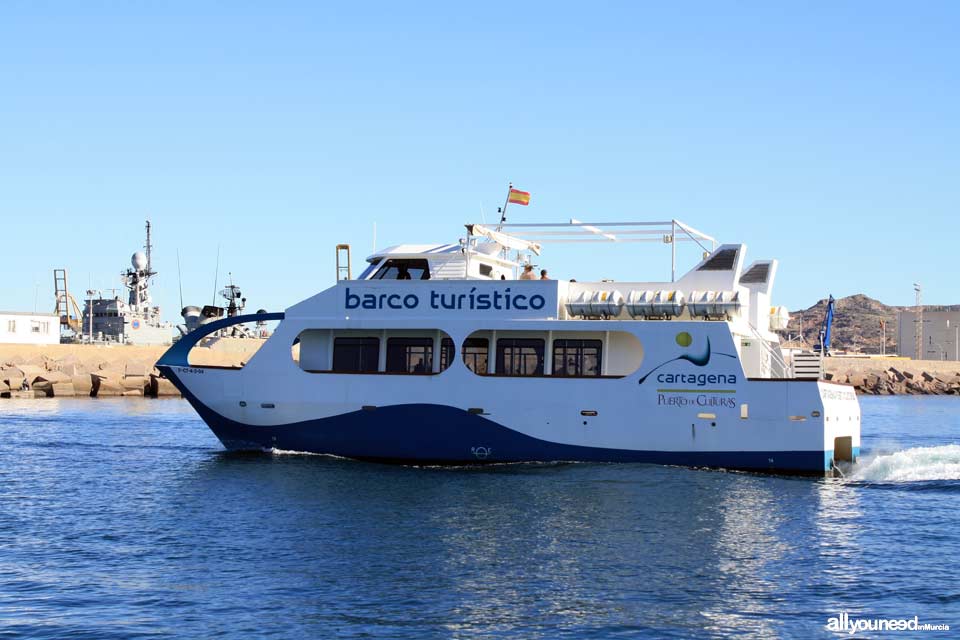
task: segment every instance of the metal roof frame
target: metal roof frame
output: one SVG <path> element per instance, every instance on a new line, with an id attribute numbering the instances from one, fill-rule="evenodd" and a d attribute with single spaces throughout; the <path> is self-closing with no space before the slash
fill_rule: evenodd
<path id="1" fill-rule="evenodd" d="M 664 221 L 604 222 L 584 222 L 571 218 L 569 222 L 561 223 L 515 223 L 498 225 L 497 230 L 520 239 L 541 244 L 546 243 L 659 243 L 671 245 L 671 265 L 672 281 L 676 279 L 676 243 L 681 242 L 694 242 L 706 252 L 711 252 L 717 248 L 718 240 L 676 219 Z M 707 248 L 704 243 L 710 243 L 711 249 Z"/>

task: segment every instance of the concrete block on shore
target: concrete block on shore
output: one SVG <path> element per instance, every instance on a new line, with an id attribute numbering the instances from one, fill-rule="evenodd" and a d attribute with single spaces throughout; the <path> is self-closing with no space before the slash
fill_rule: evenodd
<path id="1" fill-rule="evenodd" d="M 102 379 L 111 381 L 120 386 L 122 385 L 123 375 L 122 371 L 114 369 L 108 369 L 106 370 L 100 370 L 94 373 L 96 376 Z"/>
<path id="2" fill-rule="evenodd" d="M 0 370 L 0 384 L 5 384 L 10 389 L 15 390 L 19 390 L 23 382 L 24 378 L 23 373 L 17 368 L 9 367 L 4 369 Z"/>
<path id="3" fill-rule="evenodd" d="M 125 364 L 124 373 L 124 377 L 137 377 L 144 378 L 147 374 L 147 366 L 140 362 L 129 362 Z"/>
<path id="4" fill-rule="evenodd" d="M 75 390 L 75 394 L 77 395 L 90 396 L 94 387 L 92 374 L 87 373 L 71 376 L 71 382 Z"/>
<path id="5" fill-rule="evenodd" d="M 123 377 L 121 381 L 121 386 L 126 390 L 140 389 L 141 394 L 148 383 L 143 376 L 128 376 Z"/>
<path id="6" fill-rule="evenodd" d="M 87 373 L 87 368 L 82 363 L 76 362 L 70 362 L 62 365 L 59 370 L 66 375 L 71 377 L 80 374 Z"/>
<path id="7" fill-rule="evenodd" d="M 22 364 L 15 367 L 20 373 L 22 378 L 26 378 L 31 384 L 35 378 L 47 373 L 46 370 L 39 366 L 27 364 Z"/>
<path id="8" fill-rule="evenodd" d="M 43 397 L 52 397 L 52 383 L 43 380 L 34 382 L 30 387 L 30 389 L 38 394 L 42 394 Z M 37 395 L 37 397 L 41 397 L 41 395 Z"/>
<path id="9" fill-rule="evenodd" d="M 168 380 L 157 375 L 150 375 L 150 395 L 157 397 L 173 397 L 181 395 L 179 390 Z"/>
<path id="10" fill-rule="evenodd" d="M 48 371 L 36 376 L 30 383 L 31 389 L 38 392 L 42 392 L 48 397 L 52 397 L 54 385 L 60 383 L 69 383 L 71 378 L 58 371 Z"/>
<path id="11" fill-rule="evenodd" d="M 112 382 L 100 380 L 100 382 L 95 388 L 94 397 L 110 397 L 123 395 L 122 394 L 124 390 L 118 385 Z"/>
<path id="12" fill-rule="evenodd" d="M 52 384 L 51 388 L 52 396 L 55 397 L 72 397 L 78 395 L 71 381 L 65 382 L 57 382 Z"/>
<path id="13" fill-rule="evenodd" d="M 108 377 L 102 371 L 91 375 L 93 386 L 91 395 L 95 397 L 112 396 L 120 396 L 124 390 L 120 382 L 119 378 L 114 376 Z"/>
<path id="14" fill-rule="evenodd" d="M 41 374 L 35 378 L 35 382 L 43 381 L 51 383 L 70 381 L 70 376 L 64 374 L 63 372 L 54 370 L 55 371 L 48 371 Z"/>

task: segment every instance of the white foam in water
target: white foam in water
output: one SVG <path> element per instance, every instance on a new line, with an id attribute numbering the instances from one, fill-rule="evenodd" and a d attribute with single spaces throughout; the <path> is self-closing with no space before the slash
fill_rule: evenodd
<path id="1" fill-rule="evenodd" d="M 960 445 L 953 445 L 912 448 L 890 454 L 882 454 L 871 457 L 858 464 L 848 479 L 856 481 L 879 482 L 897 482 L 947 480 L 960 480 Z"/>
<path id="2" fill-rule="evenodd" d="M 348 459 L 333 454 L 317 453 L 313 452 L 290 450 L 286 450 L 274 448 L 263 449 L 264 451 L 275 456 L 315 456 L 326 457 L 336 459 Z"/>

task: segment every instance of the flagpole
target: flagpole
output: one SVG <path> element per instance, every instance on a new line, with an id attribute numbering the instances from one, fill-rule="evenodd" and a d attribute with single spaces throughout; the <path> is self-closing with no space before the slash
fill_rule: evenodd
<path id="1" fill-rule="evenodd" d="M 502 227 L 506 219 L 505 216 L 506 210 L 509 203 L 510 197 L 510 193 L 512 190 L 512 181 L 508 185 L 508 193 L 506 198 L 505 203 L 501 212 L 501 218 L 496 230 L 499 231 L 498 232 L 502 230 Z"/>

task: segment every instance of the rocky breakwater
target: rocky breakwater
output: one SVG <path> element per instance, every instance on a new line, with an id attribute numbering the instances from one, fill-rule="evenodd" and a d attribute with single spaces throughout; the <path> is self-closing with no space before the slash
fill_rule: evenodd
<path id="1" fill-rule="evenodd" d="M 154 365 L 167 348 L 156 347 L 86 345 L 0 345 L 0 398 L 100 397 L 179 397 L 180 393 L 172 383 L 162 377 Z M 263 343 L 259 340 L 222 339 L 214 341 L 191 352 L 191 365 L 242 366 Z"/>
<path id="2" fill-rule="evenodd" d="M 825 379 L 854 386 L 857 392 L 866 395 L 960 395 L 960 362 L 922 361 L 888 358 L 853 359 L 849 358 L 826 358 L 824 362 L 825 366 Z"/>

